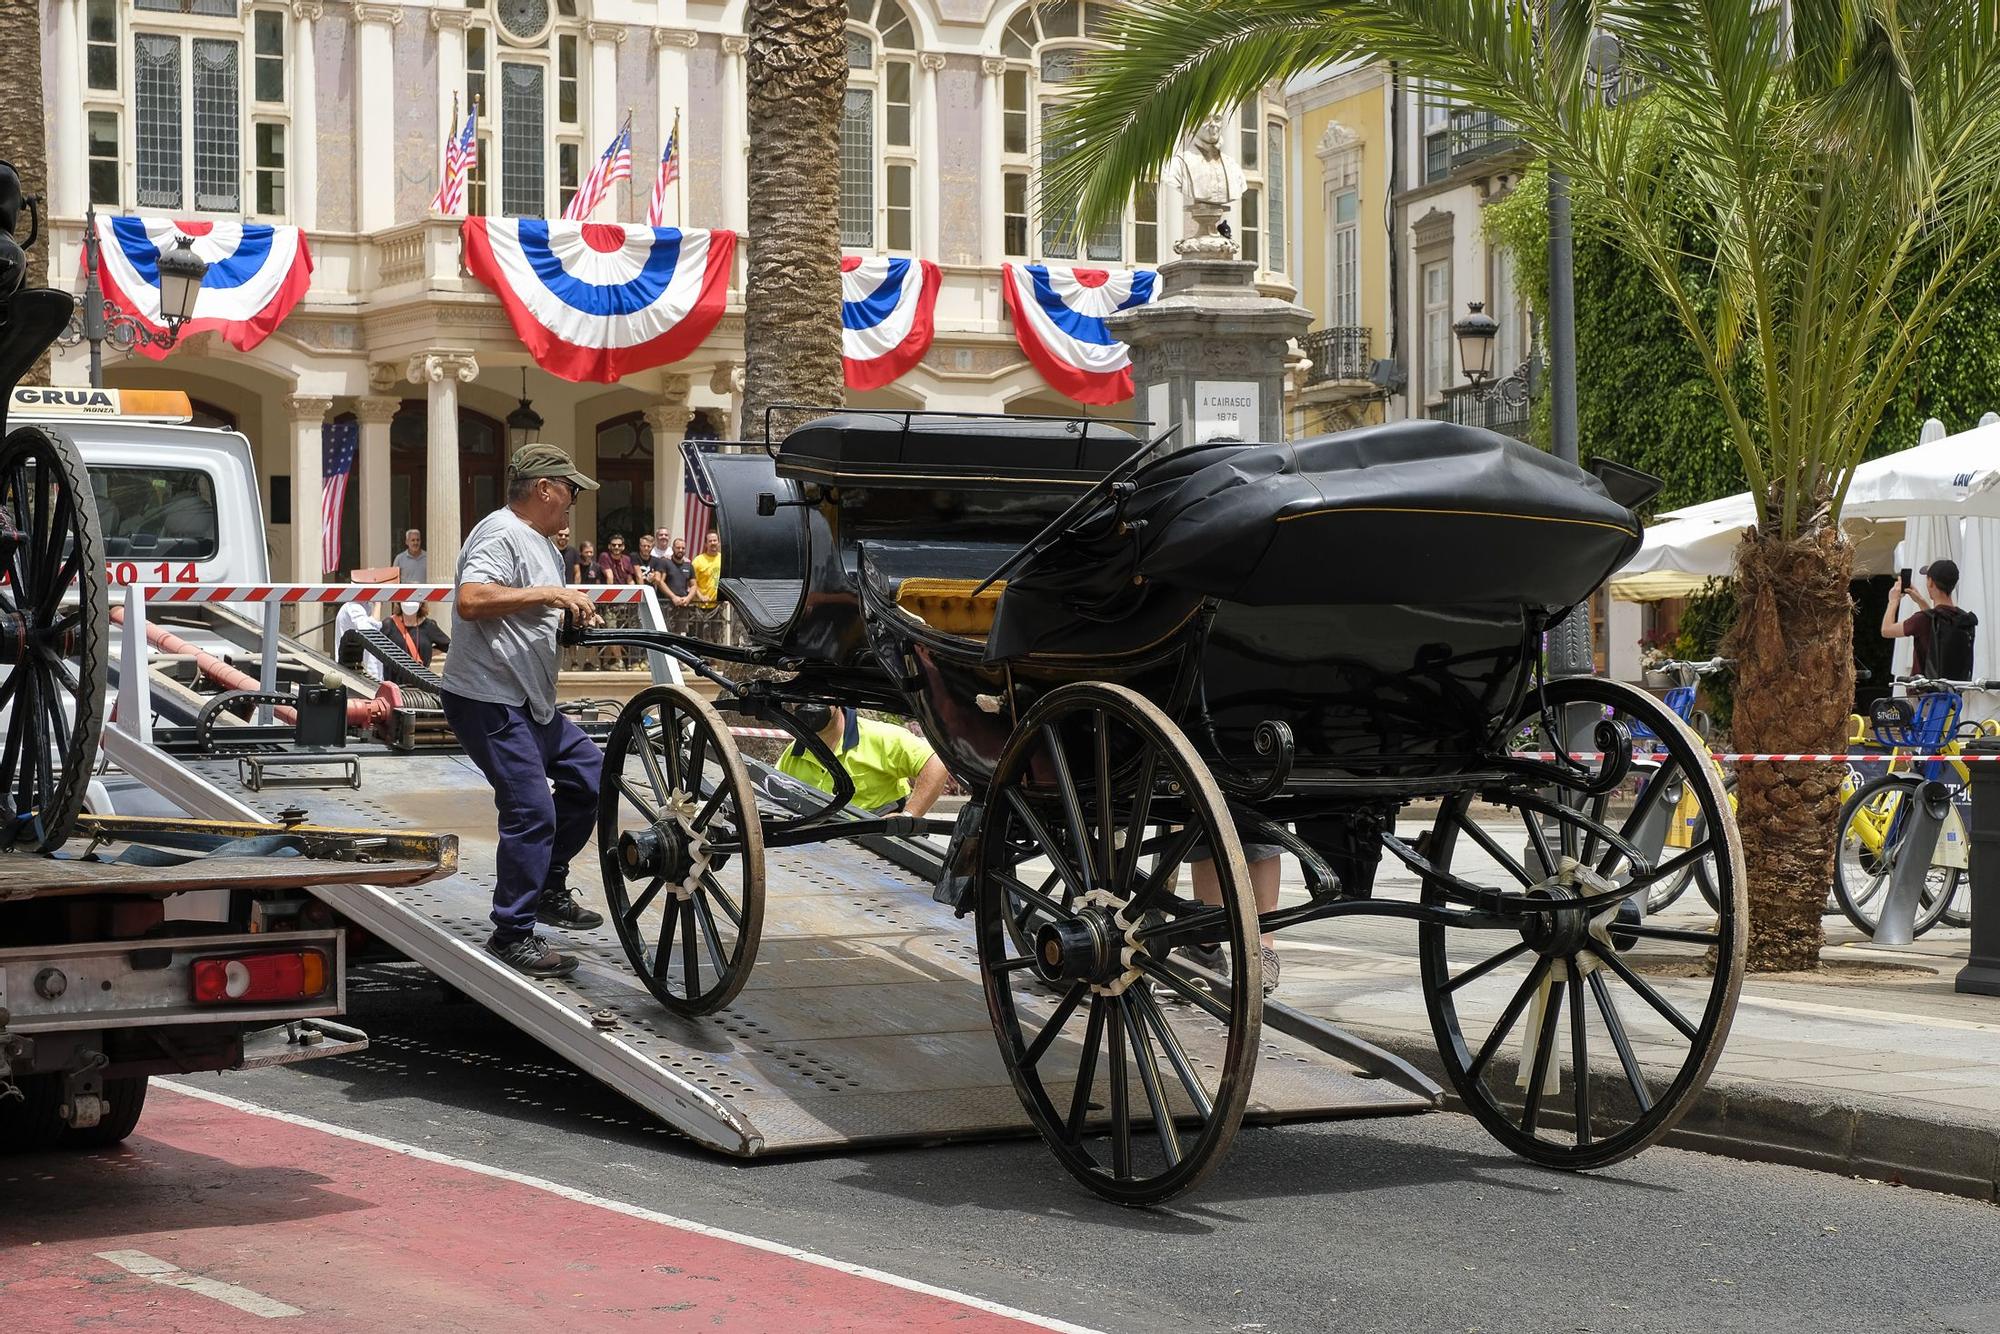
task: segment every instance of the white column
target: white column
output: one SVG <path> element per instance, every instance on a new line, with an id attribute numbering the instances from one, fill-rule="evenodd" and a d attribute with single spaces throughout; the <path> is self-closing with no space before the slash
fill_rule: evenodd
<path id="1" fill-rule="evenodd" d="M 616 47 L 625 40 L 626 30 L 622 25 L 592 21 L 585 24 L 590 67 L 588 104 L 589 112 L 583 169 L 586 173 L 621 125 L 625 114 L 618 102 Z M 624 216 L 614 187 L 607 206 L 601 206 L 594 218 L 605 221 L 624 221 Z M 635 181 L 627 184 L 628 197 L 635 192 Z"/>
<path id="2" fill-rule="evenodd" d="M 407 379 L 427 387 L 427 478 L 424 535 L 429 567 L 447 579 L 456 565 L 461 545 L 462 526 L 458 428 L 458 385 L 476 379 L 479 369 L 472 352 L 464 350 L 440 350 L 418 355 L 409 364 Z"/>
<path id="3" fill-rule="evenodd" d="M 1003 136 L 1003 105 L 1005 60 L 989 57 L 981 60 L 980 134 L 981 140 L 973 159 L 979 163 L 980 242 L 980 263 L 995 267 L 1004 262 L 1003 180 L 1000 165 Z"/>
<path id="4" fill-rule="evenodd" d="M 288 192 L 288 212 L 293 223 L 309 232 L 316 224 L 318 187 L 317 174 L 317 101 L 314 23 L 323 15 L 321 0 L 294 0 L 289 59 L 292 75 L 292 116 L 287 138 L 291 175 Z"/>
<path id="5" fill-rule="evenodd" d="M 666 525 L 674 536 L 684 536 L 683 473 L 684 465 L 680 447 L 692 416 L 689 400 L 691 385 L 688 375 L 669 375 L 664 378 L 664 387 L 660 401 L 646 409 L 645 415 L 653 434 L 654 530 Z"/>
<path id="6" fill-rule="evenodd" d="M 386 229 L 394 224 L 396 184 L 394 165 L 393 91 L 396 86 L 392 29 L 402 21 L 404 10 L 399 6 L 363 3 L 353 6 L 358 27 L 356 61 L 360 74 L 356 86 L 356 193 L 359 230 L 365 233 Z"/>
<path id="7" fill-rule="evenodd" d="M 323 474 L 322 427 L 333 400 L 324 396 L 293 396 L 289 401 L 292 430 L 291 471 L 291 569 L 294 582 L 317 583 L 324 572 L 320 510 Z"/>
<path id="8" fill-rule="evenodd" d="M 667 136 L 671 133 L 677 112 L 682 117 L 682 140 L 678 147 L 682 180 L 670 189 L 663 220 L 670 226 L 683 227 L 691 225 L 682 215 L 682 201 L 685 197 L 687 153 L 686 117 L 689 105 L 688 54 L 698 43 L 697 34 L 688 30 L 656 28 L 653 33 L 656 67 L 659 137 L 655 152 L 663 150 Z M 641 177 L 647 182 L 642 189 L 635 189 L 635 199 L 642 209 L 650 198 L 651 182 L 657 169 L 657 156 L 643 171 L 635 161 L 635 187 Z"/>
<path id="9" fill-rule="evenodd" d="M 432 8 L 430 12 L 430 24 L 437 33 L 437 118 L 444 128 L 439 147 L 437 169 L 441 173 L 444 147 L 463 125 L 464 118 L 472 110 L 465 103 L 465 31 L 471 19 L 470 11 L 457 8 Z M 457 120 L 452 122 L 455 108 Z"/>
<path id="10" fill-rule="evenodd" d="M 401 535 L 391 531 L 391 458 L 390 425 L 401 406 L 401 400 L 391 396 L 364 396 L 356 401 L 356 415 L 360 424 L 359 489 L 359 564 L 372 569 L 389 565 L 394 552 L 401 549 Z"/>
<path id="11" fill-rule="evenodd" d="M 734 230 L 740 235 L 747 230 L 747 163 L 748 143 L 745 95 L 746 61 L 748 37 L 725 35 L 721 40 L 723 56 L 721 64 L 723 123 L 720 139 L 722 158 L 722 217 L 716 224 Z"/>
<path id="12" fill-rule="evenodd" d="M 938 181 L 942 172 L 938 74 L 945 66 L 945 56 L 935 53 L 924 53 L 919 56 L 920 71 L 919 168 L 915 179 Z M 934 261 L 942 261 L 948 258 L 941 253 L 939 191 L 918 191 L 919 223 L 919 254 Z M 983 153 L 974 160 L 983 160 Z"/>
<path id="13" fill-rule="evenodd" d="M 81 218 L 86 208 L 88 164 L 84 141 L 85 115 L 82 109 L 84 94 L 83 61 L 78 11 L 83 0 L 53 0 L 53 122 L 55 130 L 54 151 L 48 164 L 54 214 L 67 218 Z M 30 32 L 19 39 L 33 42 L 37 38 Z"/>

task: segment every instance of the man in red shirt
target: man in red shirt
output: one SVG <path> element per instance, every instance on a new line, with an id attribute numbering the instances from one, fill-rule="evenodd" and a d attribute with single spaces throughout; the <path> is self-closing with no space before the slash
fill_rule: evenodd
<path id="1" fill-rule="evenodd" d="M 1914 653 L 1913 675 L 1955 680 L 1969 679 L 1972 671 L 1972 648 L 1977 617 L 1956 605 L 1953 596 L 1960 576 L 1955 562 L 1943 558 L 1923 568 L 1924 594 L 1912 586 L 1898 585 L 1891 589 L 1880 630 L 1884 638 L 1912 638 Z M 1906 594 L 1920 609 L 1906 619 L 1899 619 L 1902 599 Z"/>
<path id="2" fill-rule="evenodd" d="M 606 583 L 618 585 L 637 583 L 634 563 L 627 553 L 625 539 L 621 534 L 614 533 L 610 535 L 598 560 L 598 566 L 606 577 Z"/>

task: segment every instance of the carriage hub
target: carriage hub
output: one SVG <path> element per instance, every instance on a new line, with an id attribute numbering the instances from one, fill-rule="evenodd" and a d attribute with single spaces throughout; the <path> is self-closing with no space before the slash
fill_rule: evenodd
<path id="1" fill-rule="evenodd" d="M 1125 943 L 1124 934 L 1106 912 L 1088 908 L 1076 916 L 1045 924 L 1036 932 L 1034 968 L 1041 977 L 1050 982 L 1086 982 L 1105 986 L 1125 971 L 1120 948 Z"/>
<path id="2" fill-rule="evenodd" d="M 1520 928 L 1525 941 L 1543 957 L 1567 957 L 1590 945 L 1594 926 L 1615 914 L 1615 904 L 1609 911 L 1601 908 L 1594 914 L 1581 906 L 1567 906 L 1586 897 L 1613 891 L 1618 887 L 1611 881 L 1565 856 L 1557 874 L 1524 892 L 1527 899 L 1552 901 L 1566 905 L 1525 914 Z"/>
<path id="3" fill-rule="evenodd" d="M 649 880 L 664 876 L 670 885 L 679 885 L 688 879 L 694 868 L 694 858 L 688 841 L 675 828 L 656 826 L 638 830 L 628 830 L 621 834 L 618 845 L 621 870 L 628 881 Z"/>

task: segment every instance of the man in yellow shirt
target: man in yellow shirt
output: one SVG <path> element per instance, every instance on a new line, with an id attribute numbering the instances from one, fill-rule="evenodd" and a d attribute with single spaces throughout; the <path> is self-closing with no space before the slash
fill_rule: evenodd
<path id="1" fill-rule="evenodd" d="M 712 607 L 717 603 L 719 577 L 721 562 L 721 545 L 719 535 L 711 531 L 706 538 L 703 552 L 692 560 L 695 600 L 698 605 Z"/>
<path id="2" fill-rule="evenodd" d="M 861 718 L 856 710 L 808 704 L 797 711 L 801 721 L 817 730 L 822 741 L 837 755 L 855 784 L 852 805 L 877 813 L 896 811 L 915 816 L 926 815 L 945 789 L 949 774 L 926 742 L 903 727 Z M 836 784 L 822 765 L 795 743 L 785 749 L 777 765 L 780 771 L 820 790 L 832 793 Z"/>

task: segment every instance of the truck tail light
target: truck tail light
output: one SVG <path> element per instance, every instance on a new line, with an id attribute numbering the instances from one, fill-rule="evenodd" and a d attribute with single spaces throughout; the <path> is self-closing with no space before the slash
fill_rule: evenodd
<path id="1" fill-rule="evenodd" d="M 197 959 L 192 966 L 193 1000 L 198 1003 L 217 1004 L 311 999 L 325 993 L 330 978 L 327 957 L 317 949 L 300 950 Z"/>

